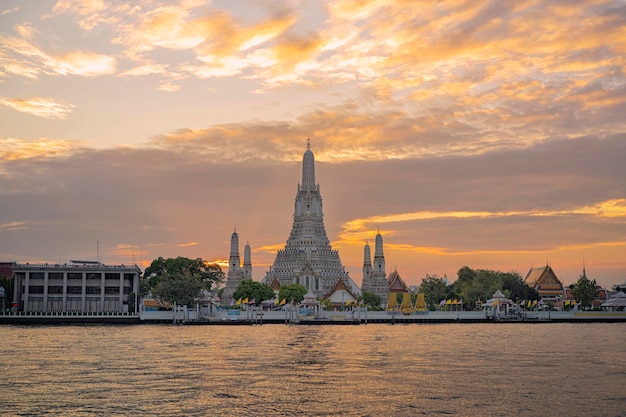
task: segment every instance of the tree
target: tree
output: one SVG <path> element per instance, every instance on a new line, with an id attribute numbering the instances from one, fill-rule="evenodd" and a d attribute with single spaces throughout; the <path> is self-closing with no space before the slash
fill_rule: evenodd
<path id="1" fill-rule="evenodd" d="M 598 286 L 595 280 L 589 280 L 584 273 L 575 284 L 572 290 L 572 294 L 582 307 L 590 307 L 593 301 L 598 295 Z"/>
<path id="2" fill-rule="evenodd" d="M 419 287 L 419 292 L 424 293 L 424 297 L 427 307 L 433 311 L 442 299 L 446 299 L 449 289 L 444 279 L 434 275 L 432 276 L 427 274 L 422 280 L 422 282 Z"/>
<path id="3" fill-rule="evenodd" d="M 458 280 L 454 283 L 452 287 L 458 298 L 462 298 L 465 305 L 474 305 L 479 301 L 483 301 L 494 294 L 498 290 L 502 291 L 507 297 L 514 299 L 538 299 L 538 295 L 536 291 L 528 286 L 517 272 L 503 272 L 483 269 L 475 270 L 465 266 L 458 271 Z"/>
<path id="4" fill-rule="evenodd" d="M 168 302 L 183 305 L 191 306 L 195 305 L 195 301 L 201 294 L 204 287 L 203 283 L 197 275 L 188 270 L 184 270 L 181 272 L 165 272 L 161 273 L 159 281 L 152 291 L 154 296 Z"/>
<path id="5" fill-rule="evenodd" d="M 212 286 L 224 282 L 224 274 L 219 265 L 210 263 L 200 258 L 195 259 L 191 259 L 183 257 L 171 258 L 164 259 L 162 256 L 153 261 L 149 267 L 144 271 L 144 275 L 148 281 L 150 288 L 156 288 L 164 273 L 181 274 L 185 271 L 190 271 L 191 275 L 199 279 L 204 289 L 210 290 Z"/>
<path id="6" fill-rule="evenodd" d="M 377 294 L 373 292 L 369 291 L 363 291 L 360 296 L 360 300 L 362 300 L 364 305 L 370 310 L 374 311 L 378 311 L 383 310 L 382 305 L 382 301 L 381 297 Z"/>
<path id="7" fill-rule="evenodd" d="M 296 304 L 301 302 L 304 298 L 304 296 L 307 292 L 307 290 L 304 286 L 297 284 L 289 284 L 291 285 L 281 286 L 278 295 L 278 299 L 281 300 L 285 299 L 287 303 L 292 301 Z"/>
<path id="8" fill-rule="evenodd" d="M 499 273 L 502 281 L 502 289 L 506 296 L 514 300 L 532 300 L 539 299 L 538 292 L 523 281 L 521 275 L 517 272 L 510 272 L 506 273 Z"/>
<path id="9" fill-rule="evenodd" d="M 249 301 L 253 299 L 255 300 L 255 304 L 257 305 L 266 300 L 274 298 L 274 291 L 269 285 L 258 282 L 251 279 L 247 279 L 242 281 L 233 294 L 233 298 L 238 299 L 243 299 L 248 298 Z"/>

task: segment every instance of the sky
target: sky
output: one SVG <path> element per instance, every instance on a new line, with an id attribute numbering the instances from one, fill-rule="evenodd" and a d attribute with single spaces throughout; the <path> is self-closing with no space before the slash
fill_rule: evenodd
<path id="1" fill-rule="evenodd" d="M 605 287 L 626 282 L 626 1 L 505 1 L 206 1 L 2 0 L 0 7 L 0 261 L 65 263 L 72 259 L 98 259 L 107 264 L 139 264 L 145 268 L 154 258 L 181 256 L 219 262 L 227 272 L 231 233 L 237 229 L 241 247 L 251 245 L 254 279 L 261 280 L 289 236 L 302 159 L 309 138 L 315 157 L 328 237 L 355 282 L 362 282 L 363 246 L 382 233 L 388 274 L 395 269 L 409 285 L 418 285 L 427 274 L 455 280 L 460 267 L 518 272 L 524 277 L 530 268 L 550 264 L 565 286 L 575 282 L 585 266 L 587 276 Z"/>

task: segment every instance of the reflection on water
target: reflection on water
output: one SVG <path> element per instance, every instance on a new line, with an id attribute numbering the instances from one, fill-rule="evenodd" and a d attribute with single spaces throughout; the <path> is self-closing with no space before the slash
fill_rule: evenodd
<path id="1" fill-rule="evenodd" d="M 626 328 L 624 324 L 468 324 L 325 326 L 264 325 L 260 326 L 110 326 L 0 327 L 0 415 L 127 415 L 194 416 L 217 415 L 319 416 L 342 415 L 358 416 L 453 415 L 578 415 L 611 416 L 623 415 L 626 407 Z"/>

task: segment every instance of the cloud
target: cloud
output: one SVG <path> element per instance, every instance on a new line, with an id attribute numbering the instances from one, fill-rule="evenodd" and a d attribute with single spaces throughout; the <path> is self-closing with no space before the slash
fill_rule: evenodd
<path id="1" fill-rule="evenodd" d="M 101 75 L 106 75 L 113 74 L 116 69 L 116 62 L 115 58 L 105 55 L 82 51 L 76 51 L 58 56 L 50 56 L 46 64 L 51 70 L 60 75 L 79 75 L 85 77 L 93 77 Z"/>
<path id="2" fill-rule="evenodd" d="M 163 82 L 159 85 L 158 90 L 161 91 L 174 92 L 178 91 L 181 87 L 180 85 L 176 85 L 169 82 Z"/>
<path id="3" fill-rule="evenodd" d="M 13 138 L 0 139 L 0 164 L 5 161 L 11 161 L 20 159 L 39 158 L 39 159 L 65 157 L 70 155 L 76 152 L 84 146 L 84 142 L 79 141 L 57 140 L 45 138 L 34 140 L 28 140 Z"/>
<path id="4" fill-rule="evenodd" d="M 3 10 L 0 12 L 0 16 L 4 16 L 9 14 L 12 13 L 16 12 L 20 10 L 20 8 L 21 7 L 17 6 L 11 9 L 7 9 Z"/>
<path id="5" fill-rule="evenodd" d="M 23 229 L 27 228 L 29 226 L 28 222 L 24 221 L 13 221 L 8 223 L 2 224 L 0 224 L 0 231 L 11 231 Z"/>
<path id="6" fill-rule="evenodd" d="M 0 63 L 6 73 L 25 77 L 36 81 L 43 75 L 77 75 L 85 77 L 92 77 L 111 74 L 115 72 L 117 63 L 116 59 L 110 56 L 89 51 L 79 50 L 57 54 L 46 52 L 38 45 L 37 39 L 43 36 L 31 23 L 15 24 L 14 29 L 16 36 L 9 37 L 0 35 L 0 42 L 5 53 L 0 54 Z"/>
<path id="7" fill-rule="evenodd" d="M 200 244 L 197 242 L 188 242 L 186 243 L 181 243 L 176 246 L 181 247 L 185 247 L 196 246 Z"/>
<path id="8" fill-rule="evenodd" d="M 73 105 L 51 98 L 45 98 L 39 97 L 27 99 L 0 97 L 0 104 L 21 112 L 30 114 L 35 116 L 53 119 L 67 119 L 73 110 Z"/>

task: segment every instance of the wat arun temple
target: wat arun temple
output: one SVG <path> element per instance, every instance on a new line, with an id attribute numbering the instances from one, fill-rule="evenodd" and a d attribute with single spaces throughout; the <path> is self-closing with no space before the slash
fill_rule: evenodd
<path id="1" fill-rule="evenodd" d="M 382 237 L 380 233 L 376 234 L 374 263 L 372 263 L 369 244 L 365 244 L 364 253 L 363 276 L 361 288 L 351 278 L 342 263 L 338 251 L 332 249 L 324 227 L 322 201 L 319 184 L 315 182 L 315 164 L 314 155 L 310 148 L 310 142 L 307 142 L 307 148 L 304 153 L 302 167 L 302 181 L 297 187 L 292 228 L 284 249 L 279 250 L 273 263 L 262 282 L 276 289 L 283 285 L 300 284 L 318 298 L 327 298 L 329 294 L 338 289 L 348 291 L 354 295 L 358 295 L 363 291 L 370 291 L 380 295 L 384 306 L 389 296 L 389 284 L 386 276 Z M 243 269 L 240 262 L 238 235 L 236 229 L 232 236 L 226 284 L 222 300 L 232 300 L 232 295 L 243 279 L 251 279 L 252 268 L 249 243 L 245 248 Z"/>

